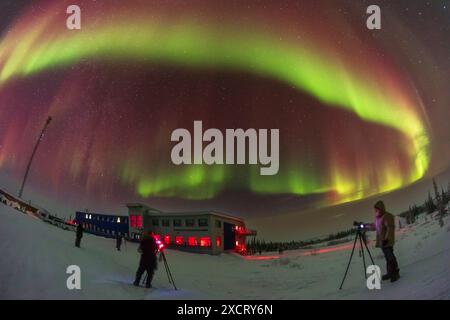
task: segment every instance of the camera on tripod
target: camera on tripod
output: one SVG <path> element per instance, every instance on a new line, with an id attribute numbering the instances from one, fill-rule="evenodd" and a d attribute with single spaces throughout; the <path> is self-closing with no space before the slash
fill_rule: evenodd
<path id="1" fill-rule="evenodd" d="M 353 224 L 353 226 L 357 227 L 358 230 L 363 231 L 367 231 L 367 227 L 365 223 L 356 221 L 354 221 Z"/>
<path id="2" fill-rule="evenodd" d="M 157 253 L 162 252 L 164 251 L 165 247 L 165 245 L 159 238 L 155 237 L 154 236 L 157 247 Z"/>
<path id="3" fill-rule="evenodd" d="M 373 258 L 367 245 L 366 235 L 366 231 L 370 230 L 370 225 L 362 222 L 354 221 L 352 225 L 356 227 L 356 233 L 349 261 L 343 278 L 341 284 L 339 288 L 341 290 L 347 275 L 350 265 L 357 244 L 359 241 L 359 247 L 360 257 L 362 257 L 365 277 L 367 278 L 366 271 L 366 266 L 365 251 L 366 251 L 373 265 L 375 265 Z"/>

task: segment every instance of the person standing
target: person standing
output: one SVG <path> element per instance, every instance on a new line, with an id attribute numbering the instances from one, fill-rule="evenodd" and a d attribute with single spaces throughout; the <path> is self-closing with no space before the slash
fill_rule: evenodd
<path id="1" fill-rule="evenodd" d="M 141 255 L 138 269 L 136 273 L 136 277 L 134 282 L 134 286 L 139 286 L 140 281 L 142 276 L 145 271 L 147 272 L 146 284 L 146 288 L 152 288 L 151 284 L 154 274 L 154 272 L 157 267 L 157 256 L 156 256 L 158 249 L 153 234 L 145 233 L 144 232 L 141 242 L 139 246 L 138 251 Z"/>
<path id="2" fill-rule="evenodd" d="M 76 237 L 75 246 L 79 248 L 80 248 L 80 245 L 81 239 L 83 235 L 84 229 L 81 222 L 77 225 L 76 232 Z"/>
<path id="3" fill-rule="evenodd" d="M 394 254 L 395 234 L 395 220 L 393 215 L 386 211 L 385 204 L 381 201 L 377 201 L 374 206 L 375 214 L 375 222 L 366 225 L 367 229 L 374 231 L 376 231 L 376 247 L 381 248 L 386 261 L 387 273 L 382 276 L 382 280 L 389 280 L 393 282 L 397 281 L 400 277 L 398 263 Z"/>
<path id="4" fill-rule="evenodd" d="M 120 251 L 122 242 L 122 236 L 118 233 L 117 232 L 116 241 L 116 247 L 118 251 Z"/>

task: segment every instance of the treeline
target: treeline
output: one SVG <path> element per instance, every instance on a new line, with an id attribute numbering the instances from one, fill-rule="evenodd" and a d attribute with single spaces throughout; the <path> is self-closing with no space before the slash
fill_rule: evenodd
<path id="1" fill-rule="evenodd" d="M 340 240 L 356 233 L 356 229 L 354 228 L 329 235 L 325 237 L 301 241 L 279 242 L 267 241 L 254 238 L 250 239 L 247 243 L 247 254 L 260 254 L 263 252 L 270 252 L 301 249 L 320 243 Z M 430 191 L 426 200 L 421 205 L 414 204 L 410 206 L 408 210 L 398 215 L 406 219 L 406 223 L 409 224 L 414 223 L 418 215 L 425 213 L 430 214 L 438 211 L 439 223 L 443 227 L 443 216 L 448 213 L 445 206 L 450 202 L 450 181 L 445 191 L 443 187 L 439 191 L 435 180 L 433 179 L 434 198 Z"/>
<path id="2" fill-rule="evenodd" d="M 411 205 L 408 210 L 398 215 L 406 219 L 406 223 L 410 224 L 415 222 L 418 215 L 425 213 L 430 214 L 438 211 L 439 223 L 443 227 L 443 217 L 448 213 L 446 207 L 450 201 L 450 182 L 449 182 L 446 190 L 441 186 L 440 191 L 438 188 L 435 179 L 433 179 L 434 198 L 429 190 L 428 196 L 423 203 L 418 205 L 416 204 Z"/>
<path id="3" fill-rule="evenodd" d="M 279 242 L 272 242 L 274 241 L 267 242 L 264 240 L 254 238 L 247 242 L 247 254 L 257 254 L 263 252 L 273 252 L 277 251 L 280 252 L 288 250 L 304 249 L 316 244 L 345 238 L 356 233 L 356 229 L 355 228 L 329 235 L 325 237 L 301 241 Z"/>

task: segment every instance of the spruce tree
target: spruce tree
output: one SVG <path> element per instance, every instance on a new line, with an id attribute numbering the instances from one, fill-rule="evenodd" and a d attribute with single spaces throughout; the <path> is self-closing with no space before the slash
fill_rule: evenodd
<path id="1" fill-rule="evenodd" d="M 430 214 L 434 212 L 437 209 L 431 196 L 430 191 L 428 194 L 428 198 L 425 203 L 425 206 L 428 214 Z"/>
<path id="2" fill-rule="evenodd" d="M 433 177 L 433 185 L 435 193 L 436 202 L 437 208 L 439 212 L 439 225 L 442 227 L 444 224 L 443 217 L 445 214 L 445 209 L 440 193 L 439 193 L 435 179 Z"/>
<path id="3" fill-rule="evenodd" d="M 447 192 L 442 188 L 441 192 L 442 196 L 442 200 L 444 205 L 448 204 L 450 200 L 450 193 L 448 189 Z"/>
<path id="4" fill-rule="evenodd" d="M 407 217 L 406 215 L 407 220 L 407 224 L 412 224 L 414 222 L 413 215 L 413 211 L 411 206 L 410 205 L 408 212 Z"/>

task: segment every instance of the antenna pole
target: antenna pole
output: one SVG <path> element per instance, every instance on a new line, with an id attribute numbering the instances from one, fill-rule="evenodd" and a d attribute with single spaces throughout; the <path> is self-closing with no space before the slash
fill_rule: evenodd
<path id="1" fill-rule="evenodd" d="M 52 120 L 52 117 L 48 117 L 44 126 L 37 141 L 35 145 L 27 166 L 26 170 L 21 186 L 18 196 L 21 198 L 23 193 L 24 188 L 31 166 L 33 160 L 38 148 L 48 126 Z"/>

